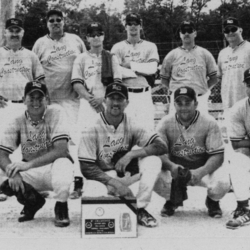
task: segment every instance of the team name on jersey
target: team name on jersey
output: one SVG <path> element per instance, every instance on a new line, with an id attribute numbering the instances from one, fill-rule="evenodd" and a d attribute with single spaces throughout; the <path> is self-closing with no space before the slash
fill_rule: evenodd
<path id="1" fill-rule="evenodd" d="M 88 66 L 84 73 L 84 76 L 85 80 L 89 79 L 89 78 L 94 76 L 98 74 L 101 74 L 101 67 L 102 63 L 99 61 L 92 61 L 92 65 Z"/>
<path id="2" fill-rule="evenodd" d="M 23 62 L 23 60 L 21 59 L 14 59 L 10 57 L 8 58 L 8 62 L 4 64 L 4 66 L 13 65 L 20 66 Z"/>
<path id="3" fill-rule="evenodd" d="M 196 58 L 188 58 L 184 57 L 183 60 L 184 61 L 180 64 L 195 64 L 196 62 Z"/>

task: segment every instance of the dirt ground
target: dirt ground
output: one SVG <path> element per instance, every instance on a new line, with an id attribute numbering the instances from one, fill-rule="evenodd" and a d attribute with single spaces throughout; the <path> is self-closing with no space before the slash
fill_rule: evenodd
<path id="1" fill-rule="evenodd" d="M 174 216 L 166 218 L 160 217 L 160 211 L 164 203 L 164 199 L 154 193 L 148 209 L 158 220 L 158 226 L 155 228 L 146 228 L 138 225 L 138 238 L 114 239 L 81 239 L 81 200 L 69 200 L 69 206 L 71 225 L 65 228 L 58 228 L 54 226 L 54 201 L 52 197 L 47 198 L 45 206 L 37 213 L 34 220 L 20 224 L 17 220 L 22 207 L 13 196 L 4 202 L 0 203 L 1 209 L 0 232 L 0 243 L 1 249 L 87 249 L 116 249 L 123 250 L 127 249 L 131 250 L 158 249 L 203 249 L 250 249 L 250 226 L 246 226 L 236 230 L 227 229 L 225 225 L 236 205 L 233 193 L 228 193 L 221 201 L 221 207 L 223 211 L 223 217 L 219 219 L 210 218 L 207 214 L 207 210 L 204 203 L 206 195 L 206 189 L 198 187 L 189 187 L 188 192 L 189 199 L 184 202 L 184 207 L 178 208 Z"/>

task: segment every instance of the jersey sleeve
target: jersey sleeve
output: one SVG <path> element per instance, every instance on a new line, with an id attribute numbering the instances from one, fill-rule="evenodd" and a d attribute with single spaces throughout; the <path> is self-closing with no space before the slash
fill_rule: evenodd
<path id="1" fill-rule="evenodd" d="M 167 54 L 164 59 L 162 65 L 160 73 L 160 77 L 163 79 L 169 80 L 171 78 L 172 70 L 173 56 L 173 52 L 171 52 Z"/>
<path id="2" fill-rule="evenodd" d="M 8 126 L 4 127 L 3 132 L 0 137 L 0 149 L 5 151 L 10 154 L 11 154 L 16 150 L 20 143 L 20 133 L 19 124 L 21 123 L 16 120 L 9 122 Z"/>
<path id="3" fill-rule="evenodd" d="M 217 66 L 218 64 L 217 73 L 217 77 L 220 81 L 222 78 L 222 72 L 221 59 L 222 55 L 220 54 L 223 52 L 220 52 L 218 58 Z"/>
<path id="4" fill-rule="evenodd" d="M 230 123 L 228 130 L 229 136 L 231 141 L 239 141 L 243 139 L 244 139 L 247 134 L 247 132 L 245 126 L 244 118 L 245 118 L 241 111 L 238 107 L 240 106 L 236 105 L 232 107 L 230 113 Z"/>
<path id="5" fill-rule="evenodd" d="M 157 46 L 153 43 L 152 42 L 149 50 L 148 59 L 147 57 L 147 62 L 157 62 L 158 64 L 159 60 L 159 56 Z"/>
<path id="6" fill-rule="evenodd" d="M 112 57 L 112 62 L 113 74 L 114 82 L 117 83 L 121 83 L 121 80 L 122 76 L 121 71 L 118 60 L 117 56 L 114 54 Z"/>
<path id="7" fill-rule="evenodd" d="M 206 139 L 206 150 L 209 155 L 217 154 L 225 152 L 224 151 L 224 147 L 221 132 L 219 127 L 216 121 L 214 120 L 215 121 L 210 121 L 209 128 L 208 126 L 208 131 Z"/>
<path id="8" fill-rule="evenodd" d="M 111 53 L 116 55 L 116 56 L 118 60 L 119 66 L 122 62 L 123 58 L 121 50 L 118 48 L 120 47 L 119 44 L 120 43 L 113 45 L 112 50 L 111 48 Z"/>
<path id="9" fill-rule="evenodd" d="M 74 61 L 73 66 L 72 72 L 71 83 L 73 86 L 75 83 L 79 83 L 79 82 L 86 87 L 85 84 L 83 72 L 84 67 L 84 63 L 82 61 L 82 56 L 80 55 L 78 55 Z"/>
<path id="10" fill-rule="evenodd" d="M 206 51 L 206 61 L 207 75 L 208 77 L 215 76 L 216 76 L 217 72 L 217 66 L 214 58 L 212 54 L 208 51 Z"/>
<path id="11" fill-rule="evenodd" d="M 38 39 L 35 43 L 32 49 L 32 50 L 37 56 L 40 61 L 41 58 L 41 53 L 40 49 L 42 46 L 41 47 L 42 40 L 40 39 Z"/>
<path id="12" fill-rule="evenodd" d="M 64 111 L 59 105 L 55 104 L 53 104 L 55 108 L 52 109 L 48 116 L 49 117 L 45 117 L 46 120 L 49 124 L 51 131 L 51 138 L 52 142 L 63 139 L 69 140 L 69 127 L 67 121 L 66 115 Z"/>
<path id="13" fill-rule="evenodd" d="M 36 80 L 44 79 L 45 77 L 43 68 L 36 54 L 32 52 L 32 69 L 33 79 Z"/>
<path id="14" fill-rule="evenodd" d="M 156 131 L 160 137 L 167 145 L 169 148 L 169 143 L 166 130 L 167 126 L 166 118 L 165 120 L 164 118 L 160 120 L 156 127 Z"/>

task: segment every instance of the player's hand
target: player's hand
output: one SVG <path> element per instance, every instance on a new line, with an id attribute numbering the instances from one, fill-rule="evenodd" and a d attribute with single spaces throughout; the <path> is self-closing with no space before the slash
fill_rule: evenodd
<path id="1" fill-rule="evenodd" d="M 130 188 L 129 188 L 125 185 L 123 185 L 122 183 L 117 187 L 116 188 L 116 194 L 123 197 L 134 197 L 134 196 Z"/>
<path id="2" fill-rule="evenodd" d="M 122 61 L 121 66 L 129 69 L 131 68 L 130 59 L 131 58 L 125 58 L 123 62 Z"/>
<path id="3" fill-rule="evenodd" d="M 5 169 L 6 174 L 9 178 L 13 178 L 17 173 L 22 171 L 26 171 L 31 168 L 31 166 L 29 162 L 13 162 L 15 163 L 11 163 L 6 166 L 6 171 Z"/>
<path id="4" fill-rule="evenodd" d="M 140 180 L 142 174 L 140 173 L 136 174 L 132 176 L 131 177 L 131 173 L 129 172 L 125 172 L 124 178 L 123 176 L 122 178 L 116 177 L 115 179 L 119 180 L 121 183 L 128 187 L 129 186 L 136 182 Z"/>
<path id="5" fill-rule="evenodd" d="M 189 181 L 188 185 L 194 186 L 198 184 L 200 182 L 204 175 L 203 175 L 202 171 L 198 168 L 199 169 L 191 170 L 190 171 L 192 176 L 190 181 Z"/>
<path id="6" fill-rule="evenodd" d="M 18 172 L 13 178 L 9 178 L 8 183 L 9 181 L 9 187 L 10 185 L 11 189 L 17 192 L 19 191 L 20 188 L 23 194 L 25 192 L 25 188 L 24 187 L 22 178 L 20 174 Z"/>
<path id="7" fill-rule="evenodd" d="M 171 175 L 173 179 L 176 179 L 178 176 L 178 169 L 179 167 L 183 169 L 185 168 L 181 165 L 175 164 L 173 164 L 170 169 Z"/>
<path id="8" fill-rule="evenodd" d="M 1 95 L 0 97 L 0 108 L 5 108 L 7 106 L 7 102 Z"/>
<path id="9" fill-rule="evenodd" d="M 126 154 L 118 160 L 115 166 L 116 171 L 121 173 L 125 173 L 126 168 L 128 164 L 129 164 L 132 159 L 130 152 L 129 152 Z"/>

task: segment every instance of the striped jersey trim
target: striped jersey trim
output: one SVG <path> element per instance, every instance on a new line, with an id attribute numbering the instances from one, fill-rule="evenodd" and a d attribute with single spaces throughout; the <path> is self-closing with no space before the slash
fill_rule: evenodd
<path id="1" fill-rule="evenodd" d="M 119 78 L 114 78 L 114 83 L 122 83 L 122 80 Z"/>
<path id="2" fill-rule="evenodd" d="M 182 50 L 188 51 L 188 50 L 181 46 L 177 47 Z M 196 49 L 197 47 L 197 45 L 194 45 L 192 49 Z"/>
<path id="3" fill-rule="evenodd" d="M 69 140 L 69 136 L 66 134 L 61 134 L 63 135 L 59 135 L 52 138 L 52 142 L 54 142 L 58 140 L 65 139 L 67 139 L 67 142 Z"/>
<path id="4" fill-rule="evenodd" d="M 212 72 L 206 76 L 213 76 L 217 74 L 217 71 L 213 71 L 215 72 Z"/>
<path id="5" fill-rule="evenodd" d="M 85 85 L 85 81 L 79 78 L 76 78 L 71 80 L 71 84 L 72 86 L 77 83 L 82 83 L 80 84 Z"/>
<path id="6" fill-rule="evenodd" d="M 78 157 L 79 161 L 87 163 L 94 163 L 97 161 L 92 159 L 80 157 L 79 158 Z"/>
<path id="7" fill-rule="evenodd" d="M 212 155 L 224 153 L 224 148 L 222 149 L 220 149 L 212 151 L 208 152 L 210 151 L 207 151 L 207 154 Z"/>
<path id="8" fill-rule="evenodd" d="M 45 78 L 45 75 L 43 75 L 36 77 L 35 80 L 40 80 Z"/>
<path id="9" fill-rule="evenodd" d="M 145 40 L 141 39 L 136 43 L 138 44 L 140 44 Z M 125 43 L 130 44 L 132 44 L 127 40 L 125 40 Z"/>
<path id="10" fill-rule="evenodd" d="M 158 63 L 160 61 L 155 58 L 153 58 L 151 59 L 148 61 L 147 60 L 148 64 L 150 62 L 157 62 Z"/>
<path id="11" fill-rule="evenodd" d="M 233 141 L 240 141 L 244 139 L 246 137 L 230 137 L 230 140 Z"/>
<path id="12" fill-rule="evenodd" d="M 107 121 L 105 117 L 104 112 L 101 112 L 100 115 L 102 120 L 105 125 L 110 125 L 108 121 Z M 125 116 L 123 113 L 123 117 L 121 121 L 118 126 L 123 122 Z"/>
<path id="13" fill-rule="evenodd" d="M 6 147 L 2 145 L 0 145 L 0 150 L 6 151 L 6 152 L 10 153 L 10 154 L 14 152 L 14 150 L 10 148 Z"/>
<path id="14" fill-rule="evenodd" d="M 7 46 L 4 46 L 3 48 L 8 51 L 12 49 Z M 21 50 L 19 51 L 24 50 L 24 47 L 21 46 L 18 50 Z"/>
<path id="15" fill-rule="evenodd" d="M 168 80 L 171 78 L 164 75 L 160 74 L 160 78 Z"/>
<path id="16" fill-rule="evenodd" d="M 145 147 L 153 143 L 154 140 L 160 136 L 157 134 L 155 134 L 152 136 L 151 137 L 146 144 Z"/>
<path id="17" fill-rule="evenodd" d="M 196 122 L 198 119 L 200 115 L 200 112 L 196 110 L 196 113 L 193 119 L 187 129 L 186 127 L 187 130 L 192 124 L 196 123 Z M 183 125 L 179 119 L 177 115 L 177 113 L 175 114 L 177 122 L 183 126 Z"/>

